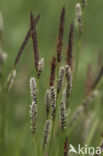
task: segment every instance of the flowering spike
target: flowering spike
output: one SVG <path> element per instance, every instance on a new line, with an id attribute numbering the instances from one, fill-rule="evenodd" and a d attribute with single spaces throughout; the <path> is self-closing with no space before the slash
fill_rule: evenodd
<path id="1" fill-rule="evenodd" d="M 60 67 L 59 71 L 59 75 L 57 83 L 57 93 L 59 93 L 62 87 L 64 74 L 65 68 L 64 67 Z"/>
<path id="2" fill-rule="evenodd" d="M 0 64 L 1 64 L 6 61 L 7 57 L 7 53 L 3 51 L 1 47 L 0 48 Z"/>
<path id="3" fill-rule="evenodd" d="M 68 137 L 66 137 L 64 147 L 64 156 L 68 156 L 69 144 Z"/>
<path id="4" fill-rule="evenodd" d="M 83 101 L 82 105 L 78 107 L 71 120 L 69 123 L 69 126 L 72 126 L 78 119 L 81 113 L 83 113 L 83 111 L 85 111 L 88 106 L 94 99 L 98 94 L 98 91 L 96 90 L 94 90 L 91 94 L 87 96 L 87 98 Z"/>
<path id="5" fill-rule="evenodd" d="M 44 58 L 41 58 L 38 64 L 38 78 L 39 78 L 44 67 Z"/>
<path id="6" fill-rule="evenodd" d="M 70 29 L 68 42 L 67 55 L 66 60 L 67 66 L 68 64 L 71 68 L 72 66 L 72 58 L 73 44 L 73 38 L 74 26 L 75 25 L 71 24 Z"/>
<path id="7" fill-rule="evenodd" d="M 38 46 L 37 35 L 35 24 L 34 19 L 32 12 L 31 12 L 30 16 L 31 30 L 31 34 L 33 42 L 34 53 L 35 67 L 37 72 L 38 72 L 38 68 L 39 58 Z"/>
<path id="8" fill-rule="evenodd" d="M 99 91 L 95 90 L 88 96 L 87 97 L 83 102 L 84 110 L 86 109 L 89 103 L 91 103 L 98 94 L 98 92 Z"/>
<path id="9" fill-rule="evenodd" d="M 31 34 L 30 35 L 31 29 L 30 27 L 29 29 L 22 44 L 19 51 L 17 55 L 14 63 L 14 67 L 16 67 L 16 66 L 19 61 L 21 55 L 23 51 L 27 44 Z M 39 20 L 40 16 L 39 14 L 36 18 L 35 20 L 34 18 L 34 23 L 37 24 Z"/>
<path id="10" fill-rule="evenodd" d="M 43 150 L 45 148 L 49 137 L 49 134 L 51 122 L 50 120 L 46 120 L 45 129 L 44 127 L 44 132 L 43 145 Z"/>
<path id="11" fill-rule="evenodd" d="M 90 129 L 94 119 L 95 115 L 94 113 L 90 113 L 89 116 L 84 123 L 84 127 L 83 136 L 83 142 L 85 142 L 88 136 L 89 132 Z"/>
<path id="12" fill-rule="evenodd" d="M 66 75 L 67 81 L 66 90 L 66 94 L 67 98 L 70 97 L 72 88 L 72 73 L 70 68 L 67 64 L 66 67 Z"/>
<path id="13" fill-rule="evenodd" d="M 12 70 L 8 77 L 7 82 L 7 90 L 10 91 L 10 89 L 11 89 L 16 76 L 16 70 L 14 68 L 13 72 Z"/>
<path id="14" fill-rule="evenodd" d="M 66 124 L 66 118 L 67 116 L 66 111 L 66 107 L 64 102 L 62 100 L 61 102 L 60 114 L 61 124 L 61 128 L 63 131 L 66 127 L 65 128 Z"/>
<path id="15" fill-rule="evenodd" d="M 61 55 L 63 43 L 63 40 L 64 28 L 65 14 L 65 6 L 63 6 L 60 19 L 59 32 L 58 38 L 57 41 L 57 62 L 61 62 Z"/>
<path id="16" fill-rule="evenodd" d="M 56 57 L 54 55 L 51 61 L 51 73 L 50 78 L 49 85 L 52 86 L 54 85 L 55 75 L 56 62 Z"/>
<path id="17" fill-rule="evenodd" d="M 45 96 L 46 109 L 47 118 L 48 118 L 50 110 L 50 101 L 51 103 L 50 94 L 50 90 L 47 90 Z"/>
<path id="18" fill-rule="evenodd" d="M 84 8 L 86 6 L 87 2 L 87 0 L 82 0 L 81 3 L 82 7 Z"/>
<path id="19" fill-rule="evenodd" d="M 76 24 L 79 29 L 80 34 L 82 31 L 82 10 L 81 5 L 82 4 L 78 3 L 76 5 Z"/>
<path id="20" fill-rule="evenodd" d="M 30 90 L 32 101 L 32 103 L 30 107 L 30 114 L 32 126 L 32 132 L 34 133 L 36 128 L 36 124 L 37 112 L 37 86 L 35 78 L 32 77 L 30 80 Z"/>
<path id="21" fill-rule="evenodd" d="M 72 117 L 72 118 L 69 123 L 68 126 L 71 127 L 75 122 L 76 124 L 76 122 L 78 119 L 81 113 L 82 113 L 84 109 L 83 110 L 83 105 L 82 105 L 78 107 L 75 112 L 73 116 Z"/>
<path id="22" fill-rule="evenodd" d="M 55 115 L 56 112 L 56 92 L 54 87 L 53 85 L 50 89 L 50 95 L 51 93 L 50 97 L 51 95 L 51 101 L 52 113 L 53 121 L 55 118 L 56 113 Z"/>

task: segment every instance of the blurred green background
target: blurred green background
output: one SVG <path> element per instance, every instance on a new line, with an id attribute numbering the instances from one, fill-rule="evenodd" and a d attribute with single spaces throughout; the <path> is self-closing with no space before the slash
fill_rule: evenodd
<path id="1" fill-rule="evenodd" d="M 75 21 L 75 5 L 79 0 L 20 0 L 0 0 L 0 10 L 2 13 L 4 22 L 3 27 L 2 42 L 2 46 L 3 50 L 7 52 L 8 58 L 3 67 L 3 74 L 2 83 L 5 81 L 9 73 L 13 66 L 14 60 L 18 51 L 27 31 L 30 26 L 30 20 L 29 18 L 31 10 L 33 12 L 35 17 L 40 13 L 41 17 L 37 26 L 38 39 L 39 45 L 39 49 L 40 57 L 45 57 L 45 68 L 43 73 L 40 79 L 40 95 L 38 131 L 38 137 L 37 144 L 42 144 L 43 130 L 45 119 L 45 110 L 44 99 L 45 91 L 48 86 L 49 74 L 50 74 L 49 67 L 51 57 L 56 53 L 56 41 L 58 30 L 60 15 L 62 6 L 65 5 L 66 7 L 65 31 L 64 38 L 64 46 L 63 51 L 64 55 L 67 45 L 70 24 Z M 4 123 L 5 129 L 4 133 L 5 138 L 1 139 L 0 142 L 1 147 L 0 150 L 2 156 L 9 156 L 11 155 L 16 156 L 20 155 L 31 156 L 33 152 L 32 151 L 32 135 L 30 130 L 29 105 L 31 104 L 29 92 L 29 80 L 31 76 L 35 75 L 33 55 L 32 41 L 31 38 L 29 42 L 23 53 L 19 64 L 17 68 L 17 75 L 16 80 L 11 91 L 8 95 L 0 95 L 0 105 L 2 102 L 5 107 L 5 114 Z M 88 0 L 85 12 L 85 17 L 83 23 L 83 44 L 79 64 L 79 69 L 78 78 L 73 96 L 74 97 L 71 103 L 71 108 L 74 113 L 76 107 L 81 104 L 81 102 L 85 96 L 85 90 L 84 86 L 86 77 L 87 67 L 90 62 L 93 68 L 97 73 L 99 61 L 98 57 L 101 51 L 101 56 L 103 55 L 103 20 L 103 0 Z M 101 124 L 98 131 L 95 135 L 95 140 L 94 145 L 97 145 L 97 141 L 102 132 L 102 124 Z M 75 135 L 70 137 L 70 142 L 75 142 Z M 74 62 L 77 51 L 74 45 Z M 5 142 L 5 148 L 2 147 L 2 142 Z M 101 59 L 101 63 L 103 59 L 102 56 Z M 63 55 L 63 61 L 65 59 Z"/>

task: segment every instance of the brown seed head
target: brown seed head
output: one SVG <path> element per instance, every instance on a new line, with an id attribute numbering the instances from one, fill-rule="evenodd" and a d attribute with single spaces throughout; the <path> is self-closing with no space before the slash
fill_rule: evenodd
<path id="1" fill-rule="evenodd" d="M 14 67 L 16 67 L 16 66 L 19 61 L 21 55 L 23 51 L 27 44 L 30 37 L 30 33 L 31 29 L 30 27 L 29 29 L 22 44 L 18 53 L 17 54 L 14 64 Z M 39 14 L 34 21 L 35 25 L 38 23 L 40 16 Z"/>
<path id="2" fill-rule="evenodd" d="M 68 137 L 66 137 L 64 147 L 64 156 L 68 156 L 68 152 L 69 144 Z"/>
<path id="3" fill-rule="evenodd" d="M 73 43 L 73 36 L 74 28 L 73 24 L 71 24 L 69 36 L 68 45 L 67 52 L 67 56 L 66 61 L 69 66 L 72 67 L 72 57 Z"/>
<path id="4" fill-rule="evenodd" d="M 33 42 L 34 54 L 35 66 L 37 72 L 38 70 L 39 56 L 38 47 L 37 34 L 35 25 L 34 18 L 32 12 L 31 12 L 30 16 L 31 28 L 31 32 L 30 30 Z"/>
<path id="5" fill-rule="evenodd" d="M 56 62 L 56 57 L 54 55 L 51 61 L 51 73 L 50 78 L 49 85 L 52 86 L 54 85 L 55 75 Z"/>
<path id="6" fill-rule="evenodd" d="M 57 41 L 57 62 L 61 62 L 61 55 L 63 44 L 63 40 L 64 28 L 65 14 L 65 6 L 63 6 L 60 19 L 59 32 L 59 33 Z"/>

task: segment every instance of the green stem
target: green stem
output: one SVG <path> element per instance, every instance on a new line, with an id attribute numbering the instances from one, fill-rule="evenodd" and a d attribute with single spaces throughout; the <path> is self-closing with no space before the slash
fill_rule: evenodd
<path id="1" fill-rule="evenodd" d="M 50 154 L 52 143 L 53 138 L 54 126 L 54 120 L 53 123 L 51 135 L 50 144 L 49 145 L 48 156 L 50 156 Z"/>
<path id="2" fill-rule="evenodd" d="M 76 56 L 75 70 L 74 74 L 74 78 L 73 82 L 75 83 L 76 82 L 77 74 L 79 66 L 79 61 L 81 48 L 82 44 L 82 39 L 80 34 L 79 38 L 78 45 L 77 53 L 78 52 Z M 73 86 L 75 86 L 74 84 Z"/>
<path id="3" fill-rule="evenodd" d="M 56 106 L 55 117 L 53 121 L 53 124 L 52 129 L 50 142 L 49 146 L 48 155 L 50 155 L 50 152 L 52 144 L 54 132 L 56 119 L 57 119 L 57 115 L 58 105 L 58 99 L 57 90 L 56 92 L 56 96 L 57 94 L 56 101 Z M 57 81 L 58 79 L 59 71 L 60 63 L 58 63 L 57 66 Z"/>

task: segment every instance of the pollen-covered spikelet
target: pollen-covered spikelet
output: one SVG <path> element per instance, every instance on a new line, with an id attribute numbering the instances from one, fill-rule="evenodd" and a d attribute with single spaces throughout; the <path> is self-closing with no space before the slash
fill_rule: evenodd
<path id="1" fill-rule="evenodd" d="M 38 76 L 39 78 L 44 67 L 44 58 L 41 58 L 38 64 Z"/>
<path id="2" fill-rule="evenodd" d="M 46 109 L 47 118 L 48 118 L 50 110 L 50 101 L 51 103 L 50 94 L 50 90 L 47 90 L 45 95 L 45 99 Z"/>
<path id="3" fill-rule="evenodd" d="M 82 31 L 82 10 L 81 5 L 82 4 L 78 3 L 76 5 L 76 25 L 79 29 L 80 34 Z"/>
<path id="4" fill-rule="evenodd" d="M 66 107 L 64 101 L 61 101 L 60 112 L 60 118 L 61 124 L 61 128 L 63 131 L 66 127 L 66 118 L 67 116 L 66 111 Z"/>
<path id="5" fill-rule="evenodd" d="M 62 87 L 64 74 L 65 70 L 65 68 L 64 67 L 60 67 L 59 71 L 59 75 L 57 83 L 57 93 L 59 93 Z"/>
<path id="6" fill-rule="evenodd" d="M 36 128 L 36 124 L 37 112 L 37 86 L 35 78 L 31 77 L 30 82 L 30 94 L 31 92 L 32 103 L 30 107 L 30 113 L 32 128 L 32 132 L 34 133 Z"/>
<path id="7" fill-rule="evenodd" d="M 67 98 L 69 98 L 71 94 L 72 86 L 72 72 L 70 67 L 68 66 L 70 65 L 66 65 L 65 69 L 66 67 L 66 76 L 67 80 L 66 87 L 66 94 Z"/>
<path id="8" fill-rule="evenodd" d="M 56 109 L 56 91 L 53 85 L 50 89 L 50 93 L 51 103 L 51 114 L 53 118 L 53 121 L 55 119 Z"/>
<path id="9" fill-rule="evenodd" d="M 43 150 L 45 148 L 49 137 L 50 128 L 51 124 L 51 121 L 50 120 L 46 120 L 45 129 L 44 127 L 44 132 L 43 145 Z"/>
<path id="10" fill-rule="evenodd" d="M 12 70 L 7 79 L 7 91 L 11 91 L 9 90 L 11 89 L 16 76 L 16 70 L 14 68 L 13 72 Z"/>

